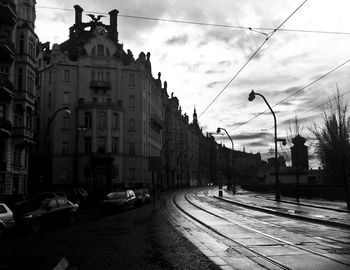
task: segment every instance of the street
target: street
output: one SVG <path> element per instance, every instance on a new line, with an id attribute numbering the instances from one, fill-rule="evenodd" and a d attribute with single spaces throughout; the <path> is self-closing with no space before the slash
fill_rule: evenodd
<path id="1" fill-rule="evenodd" d="M 51 227 L 39 234 L 11 231 L 1 239 L 0 253 L 1 269 L 52 269 L 64 258 L 69 264 L 67 269 L 350 269 L 350 254 L 349 213 L 340 209 L 333 211 L 327 209 L 315 208 L 314 220 L 317 216 L 321 219 L 327 216 L 330 224 L 319 224 L 314 221 L 303 221 L 274 213 L 243 207 L 244 202 L 251 207 L 273 209 L 273 204 L 278 204 L 266 196 L 243 192 L 233 195 L 225 191 L 222 198 L 218 197 L 217 186 L 176 191 L 162 194 L 155 204 L 156 211 L 152 211 L 152 202 L 124 213 L 117 213 L 107 216 L 100 214 L 97 207 L 90 207 L 81 211 L 78 221 L 73 225 Z M 279 208 L 283 213 L 288 208 L 299 208 L 299 212 L 290 213 L 306 216 L 312 216 L 313 208 L 279 202 Z"/>

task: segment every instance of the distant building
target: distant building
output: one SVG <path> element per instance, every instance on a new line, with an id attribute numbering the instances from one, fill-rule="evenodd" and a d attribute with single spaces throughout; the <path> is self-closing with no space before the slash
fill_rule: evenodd
<path id="1" fill-rule="evenodd" d="M 38 38 L 34 31 L 35 13 L 35 0 L 20 0 L 16 1 L 6 0 L 0 2 L 0 196 L 23 194 L 27 194 L 29 154 L 34 141 L 34 116 L 36 112 L 35 94 L 36 94 L 35 84 L 36 78 L 36 62 Z"/>
<path id="2" fill-rule="evenodd" d="M 300 171 L 306 171 L 309 169 L 308 148 L 308 147 L 304 145 L 306 141 L 306 139 L 302 137 L 298 134 L 297 136 L 292 139 L 293 146 L 291 148 L 292 165 L 293 169 L 298 167 Z"/>

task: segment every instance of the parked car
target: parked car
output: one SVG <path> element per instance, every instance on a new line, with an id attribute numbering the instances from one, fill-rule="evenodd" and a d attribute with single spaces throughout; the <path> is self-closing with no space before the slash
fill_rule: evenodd
<path id="1" fill-rule="evenodd" d="M 52 198 L 45 198 L 41 200 L 33 200 L 21 205 L 17 210 L 16 215 L 16 220 L 19 225 L 26 228 L 30 228 L 34 232 L 39 233 L 44 227 L 48 226 L 52 226 L 66 222 L 71 223 L 70 224 L 74 223 L 78 215 L 79 206 L 71 202 L 67 199 L 63 197 L 54 197 Z"/>
<path id="2" fill-rule="evenodd" d="M 104 213 L 117 210 L 122 211 L 126 211 L 131 208 L 135 206 L 136 198 L 135 193 L 131 190 L 127 190 L 125 191 L 121 191 L 109 193 L 102 201 L 100 207 L 101 205 L 101 209 Z"/>
<path id="3" fill-rule="evenodd" d="M 142 188 L 140 189 L 135 189 L 134 191 L 136 198 L 136 202 L 134 203 L 138 206 L 140 206 L 152 200 L 151 199 L 149 192 L 147 188 Z"/>
<path id="4" fill-rule="evenodd" d="M 12 212 L 6 204 L 2 203 L 0 203 L 0 237 L 4 232 L 6 230 L 14 227 L 15 223 L 14 217 Z"/>
<path id="5" fill-rule="evenodd" d="M 81 188 L 74 188 L 74 189 L 68 192 L 67 194 L 68 194 L 67 198 L 72 202 L 77 204 L 80 206 L 85 206 L 87 203 L 89 197 L 88 193 L 85 189 Z"/>

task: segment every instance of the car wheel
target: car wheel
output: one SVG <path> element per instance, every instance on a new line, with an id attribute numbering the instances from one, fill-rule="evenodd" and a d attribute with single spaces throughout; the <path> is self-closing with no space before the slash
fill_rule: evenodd
<path id="1" fill-rule="evenodd" d="M 42 230 L 42 225 L 40 220 L 37 219 L 33 220 L 33 221 L 31 225 L 31 228 L 32 232 L 36 233 L 40 233 Z"/>
<path id="2" fill-rule="evenodd" d="M 69 219 L 69 224 L 74 224 L 75 223 L 77 218 L 77 214 L 75 213 L 71 213 Z"/>

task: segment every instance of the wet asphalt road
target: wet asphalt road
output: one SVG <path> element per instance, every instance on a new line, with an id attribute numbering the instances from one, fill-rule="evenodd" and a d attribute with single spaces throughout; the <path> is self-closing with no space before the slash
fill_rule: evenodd
<path id="1" fill-rule="evenodd" d="M 217 269 L 219 268 L 198 251 L 199 250 L 170 225 L 160 209 L 161 200 L 156 204 L 157 212 L 152 212 L 152 203 L 133 210 L 124 213 L 119 213 L 108 216 L 101 216 L 96 207 L 82 210 L 80 218 L 74 226 L 61 226 L 47 230 L 38 235 L 14 231 L 4 236 L 0 241 L 0 269 L 51 269 L 64 257 L 69 263 L 69 269 Z"/>

